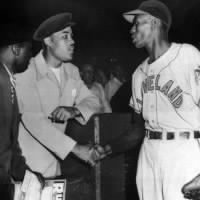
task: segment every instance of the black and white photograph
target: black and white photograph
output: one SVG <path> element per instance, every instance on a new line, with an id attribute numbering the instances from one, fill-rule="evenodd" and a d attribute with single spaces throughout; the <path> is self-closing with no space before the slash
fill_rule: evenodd
<path id="1" fill-rule="evenodd" d="M 126 0 L 122 1 L 112 0 L 2 0 L 0 8 L 0 199 L 5 200 L 190 200 L 200 200 L 200 0 Z"/>

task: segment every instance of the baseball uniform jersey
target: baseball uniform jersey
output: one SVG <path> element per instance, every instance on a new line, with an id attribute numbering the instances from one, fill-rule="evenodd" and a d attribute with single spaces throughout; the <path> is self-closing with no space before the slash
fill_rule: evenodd
<path id="1" fill-rule="evenodd" d="M 140 199 L 145 200 L 170 200 L 174 199 L 179 200 L 184 200 L 181 189 L 184 184 L 198 174 L 200 170 L 200 155 L 199 140 L 194 138 L 194 131 L 200 130 L 200 111 L 199 107 L 200 89 L 200 53 L 194 46 L 187 44 L 181 44 L 173 43 L 168 50 L 156 60 L 152 63 L 148 63 L 148 58 L 137 68 L 132 77 L 132 95 L 130 104 L 137 113 L 141 113 L 145 120 L 145 126 L 146 130 L 160 132 L 162 133 L 162 139 L 152 139 L 145 137 L 139 156 L 137 176 L 137 183 Z M 174 134 L 172 140 L 167 140 L 166 135 L 170 132 Z M 189 133 L 188 138 L 184 134 L 185 132 Z"/>

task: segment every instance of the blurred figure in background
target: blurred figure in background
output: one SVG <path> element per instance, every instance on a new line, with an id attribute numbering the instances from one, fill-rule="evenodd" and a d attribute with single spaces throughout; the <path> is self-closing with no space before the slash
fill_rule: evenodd
<path id="1" fill-rule="evenodd" d="M 125 70 L 124 70 L 122 65 L 120 63 L 116 62 L 117 63 L 113 63 L 113 64 L 110 71 L 110 78 L 106 85 L 105 86 L 105 93 L 108 100 L 110 101 L 112 97 L 117 91 L 126 80 L 126 74 Z"/>
<path id="2" fill-rule="evenodd" d="M 112 111 L 109 103 L 105 95 L 105 93 L 104 89 L 100 83 L 96 82 L 95 78 L 95 74 L 96 70 L 94 66 L 95 65 L 89 64 L 83 64 L 80 68 L 80 73 L 82 78 L 84 82 L 93 94 L 99 98 L 101 104 L 101 108 L 100 112 L 105 113 L 111 113 Z"/>
<path id="3" fill-rule="evenodd" d="M 104 89 L 105 87 L 105 86 L 108 81 L 108 76 L 107 78 L 106 74 L 103 69 L 97 68 L 96 67 L 95 74 L 95 80 L 96 82 L 101 84 Z"/>

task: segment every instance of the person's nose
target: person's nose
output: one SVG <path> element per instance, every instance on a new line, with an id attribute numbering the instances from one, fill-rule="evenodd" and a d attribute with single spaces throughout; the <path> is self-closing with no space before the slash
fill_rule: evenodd
<path id="1" fill-rule="evenodd" d="M 75 41 L 71 36 L 70 41 L 70 42 L 72 45 L 75 44 Z"/>
<path id="2" fill-rule="evenodd" d="M 66 42 L 72 44 L 72 46 L 75 42 L 75 40 L 74 40 L 72 35 L 68 35 Z"/>
<path id="3" fill-rule="evenodd" d="M 136 26 L 134 24 L 130 30 L 130 32 L 131 34 L 136 32 Z"/>

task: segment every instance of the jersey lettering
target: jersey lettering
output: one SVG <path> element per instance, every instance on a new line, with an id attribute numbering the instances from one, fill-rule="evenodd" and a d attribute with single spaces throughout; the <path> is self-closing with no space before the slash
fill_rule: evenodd
<path id="1" fill-rule="evenodd" d="M 172 80 L 167 81 L 163 86 L 160 86 L 159 83 L 160 75 L 154 76 L 156 75 L 150 75 L 152 76 L 148 76 L 142 83 L 143 92 L 146 93 L 147 93 L 154 90 L 154 89 L 163 93 L 169 100 L 173 106 L 173 107 L 178 108 L 182 105 L 183 99 L 182 92 L 183 92 L 179 85 L 173 89 L 171 89 L 174 84 L 174 81 Z"/>
<path id="2" fill-rule="evenodd" d="M 147 77 L 142 84 L 143 85 L 143 89 L 146 94 L 148 91 L 153 91 L 154 89 L 154 80 L 155 76 L 153 75 L 148 77 Z"/>
<path id="3" fill-rule="evenodd" d="M 156 77 L 155 84 L 155 88 L 156 90 L 160 90 L 160 86 L 158 86 L 159 78 L 160 80 L 160 76 L 159 73 Z"/>
<path id="4" fill-rule="evenodd" d="M 180 93 L 181 95 L 182 91 L 180 87 L 178 86 L 170 92 L 168 96 L 168 97 L 172 102 Z"/>
<path id="5" fill-rule="evenodd" d="M 166 95 L 166 97 L 170 89 L 174 82 L 174 81 L 171 80 L 169 81 L 162 87 L 160 91 Z"/>
<path id="6" fill-rule="evenodd" d="M 183 101 L 183 97 L 181 94 L 176 100 L 172 102 L 172 104 L 175 108 L 179 108 L 181 105 Z"/>
<path id="7" fill-rule="evenodd" d="M 154 89 L 154 80 L 155 76 L 153 74 L 151 77 L 150 75 L 147 83 L 148 83 L 148 89 L 149 91 L 153 91 Z"/>

